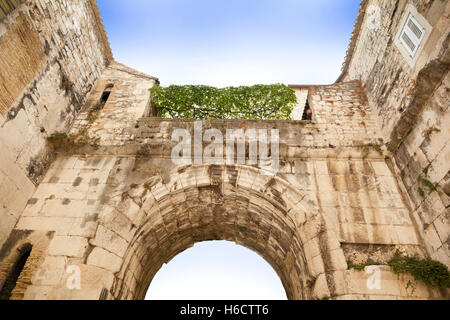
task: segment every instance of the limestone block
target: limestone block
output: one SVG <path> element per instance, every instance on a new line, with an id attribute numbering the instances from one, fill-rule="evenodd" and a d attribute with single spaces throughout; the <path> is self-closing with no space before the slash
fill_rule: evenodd
<path id="1" fill-rule="evenodd" d="M 428 173 L 429 180 L 433 182 L 438 183 L 442 180 L 449 171 L 450 169 L 450 142 L 447 142 L 445 146 L 439 153 L 432 163 L 430 169 Z"/>
<path id="2" fill-rule="evenodd" d="M 84 173 L 81 169 L 77 168 L 73 168 L 71 169 L 60 169 L 57 171 L 50 172 L 51 176 L 49 180 L 50 184 L 53 181 L 57 181 L 58 183 L 67 184 L 77 184 L 86 183 L 86 179 L 87 179 L 91 176 L 93 172 L 91 171 L 87 173 L 86 170 Z"/>
<path id="3" fill-rule="evenodd" d="M 50 290 L 47 296 L 47 300 L 100 300 L 103 292 L 104 288 L 99 286 L 95 286 L 91 287 L 86 286 L 80 290 L 76 289 L 71 290 L 65 287 L 59 288 L 54 288 Z"/>
<path id="4" fill-rule="evenodd" d="M 22 214 L 22 217 L 28 217 L 38 216 L 40 213 L 43 206 L 45 202 L 45 199 L 42 199 L 33 198 L 29 199 L 27 204 Z"/>
<path id="5" fill-rule="evenodd" d="M 383 192 L 387 192 L 387 193 L 391 192 L 392 193 L 397 193 L 399 192 L 395 181 L 393 177 L 391 176 L 377 176 L 377 181 L 380 182 L 380 187 Z"/>
<path id="6" fill-rule="evenodd" d="M 411 275 L 407 274 L 403 274 L 395 278 L 399 281 L 400 295 L 402 297 L 407 297 L 412 299 L 423 298 L 439 298 L 441 295 L 439 289 L 430 287 L 420 281 L 415 280 Z"/>
<path id="7" fill-rule="evenodd" d="M 77 161 L 78 157 L 76 156 L 60 156 L 53 162 L 49 171 L 50 172 L 52 172 L 52 170 L 59 171 L 62 169 L 73 169 L 76 161 Z M 56 170 L 56 169 L 60 169 L 60 170 Z"/>
<path id="8" fill-rule="evenodd" d="M 347 263 L 342 249 L 338 248 L 339 249 L 330 250 L 328 254 L 328 256 L 330 260 L 330 267 L 332 271 L 341 270 L 346 270 L 347 268 Z"/>
<path id="9" fill-rule="evenodd" d="M 36 272 L 34 274 L 32 280 L 32 285 L 43 286 L 55 286 L 59 284 L 62 279 L 65 269 L 67 261 L 67 257 L 53 256 L 46 256 Z"/>
<path id="10" fill-rule="evenodd" d="M 338 161 L 332 160 L 330 160 L 328 164 L 328 166 L 330 174 L 342 175 L 350 173 L 349 172 L 348 162 L 339 160 Z"/>
<path id="11" fill-rule="evenodd" d="M 371 161 L 370 163 L 374 171 L 377 176 L 391 176 L 392 174 L 386 163 L 383 161 L 384 162 L 376 161 Z"/>
<path id="12" fill-rule="evenodd" d="M 327 190 L 329 191 L 321 191 L 320 188 L 318 192 L 318 196 L 321 206 L 324 207 L 337 207 L 339 204 L 340 199 L 339 198 L 339 193 L 333 190 L 333 191 Z"/>
<path id="13" fill-rule="evenodd" d="M 72 267 L 79 268 L 81 291 L 85 288 L 94 287 L 111 288 L 114 280 L 114 276 L 112 272 L 95 266 L 83 264 L 73 264 Z M 72 273 L 65 272 L 62 283 L 65 284 L 69 281 L 71 281 L 70 277 L 76 274 Z"/>
<path id="14" fill-rule="evenodd" d="M 97 183 L 100 184 L 106 184 L 108 180 L 108 178 L 111 172 L 111 169 L 105 169 L 103 168 L 99 170 L 94 170 L 92 175 L 91 177 L 91 181 L 94 179 L 96 179 Z"/>
<path id="15" fill-rule="evenodd" d="M 430 142 L 422 146 L 421 147 L 421 148 L 425 154 L 429 162 L 433 162 L 439 154 L 443 149 L 443 146 L 447 148 L 446 150 L 448 150 L 448 143 L 447 141 L 448 137 L 448 127 L 446 127 L 446 130 L 441 130 L 441 132 L 434 133 Z M 448 157 L 448 154 L 444 154 L 444 158 Z M 446 143 L 446 145 L 443 144 Z"/>
<path id="16" fill-rule="evenodd" d="M 445 212 L 438 217 L 436 219 L 433 223 L 435 228 L 442 243 L 443 243 L 447 242 L 450 235 L 450 224 L 448 216 L 449 216 L 450 210 L 450 209 L 446 209 Z"/>
<path id="17" fill-rule="evenodd" d="M 90 243 L 95 246 L 101 247 L 115 254 L 120 257 L 123 257 L 128 247 L 128 243 L 125 239 L 121 238 L 118 234 L 106 228 L 102 225 L 99 225 L 96 233 L 95 238 L 90 240 Z"/>
<path id="18" fill-rule="evenodd" d="M 432 255 L 433 258 L 438 260 L 446 265 L 450 268 L 450 255 L 449 246 L 447 243 L 443 243 L 442 247 L 441 247 L 433 254 Z"/>
<path id="19" fill-rule="evenodd" d="M 442 244 L 440 239 L 433 224 L 430 224 L 424 231 L 425 244 L 430 250 L 430 252 L 435 252 Z"/>
<path id="20" fill-rule="evenodd" d="M 347 275 L 348 271 L 344 271 L 340 270 L 342 271 L 335 271 L 330 273 L 329 276 L 332 280 L 334 286 L 332 294 L 335 296 L 340 296 L 348 294 L 349 292 L 348 284 L 347 279 Z"/>
<path id="21" fill-rule="evenodd" d="M 57 230 L 56 235 L 60 235 L 77 236 L 86 238 L 90 238 L 94 237 L 95 234 L 97 229 L 98 223 L 94 221 L 87 221 L 84 219 L 82 220 L 78 219 L 74 219 L 70 225 L 70 226 L 67 231 L 58 231 Z"/>
<path id="22" fill-rule="evenodd" d="M 329 173 L 328 169 L 328 165 L 326 161 L 314 161 L 315 174 L 320 175 L 328 175 Z"/>
<path id="23" fill-rule="evenodd" d="M 30 285 L 29 285 L 27 288 L 23 298 L 23 300 L 48 300 L 49 294 L 50 292 L 53 288 L 53 286 Z"/>
<path id="24" fill-rule="evenodd" d="M 89 193 L 89 184 L 85 183 L 87 184 L 73 185 L 61 185 L 59 186 L 64 188 L 61 188 L 59 193 L 56 194 L 56 197 L 62 199 L 67 199 L 80 200 L 87 199 L 87 197 Z"/>
<path id="25" fill-rule="evenodd" d="M 421 217 L 422 221 L 425 225 L 431 224 L 445 209 L 439 196 L 437 192 L 433 192 L 429 194 L 418 209 L 418 213 Z"/>
<path id="26" fill-rule="evenodd" d="M 167 189 L 165 185 L 164 185 L 160 182 L 151 189 L 152 194 L 157 201 L 158 201 L 169 194 L 169 190 Z"/>
<path id="27" fill-rule="evenodd" d="M 324 192 L 333 191 L 337 190 L 335 186 L 333 185 L 333 181 L 329 175 L 320 175 L 317 177 L 317 181 L 318 187 L 319 192 Z"/>
<path id="28" fill-rule="evenodd" d="M 331 296 L 328 286 L 327 281 L 325 274 L 320 274 L 316 279 L 313 289 L 313 294 L 312 292 L 313 299 L 320 299 Z"/>
<path id="29" fill-rule="evenodd" d="M 134 221 L 138 214 L 141 208 L 133 201 L 133 199 L 128 198 L 128 199 L 121 201 L 117 207 L 116 210 L 127 216 L 130 221 Z"/>
<path id="30" fill-rule="evenodd" d="M 415 231 L 413 227 L 411 226 L 395 226 L 395 231 L 398 237 L 398 243 L 401 244 L 410 244 L 414 245 L 415 244 L 419 244 L 419 240 L 418 239 Z"/>
<path id="31" fill-rule="evenodd" d="M 401 294 L 399 282 L 396 275 L 391 272 L 388 267 L 378 266 L 369 266 L 363 271 L 350 270 L 346 271 L 346 280 L 348 284 L 348 291 L 353 294 L 384 295 L 393 295 L 398 296 Z"/>
<path id="32" fill-rule="evenodd" d="M 85 253 L 88 247 L 88 240 L 82 237 L 68 236 L 55 236 L 52 240 L 47 250 L 47 254 L 57 256 L 82 257 Z"/>
<path id="33" fill-rule="evenodd" d="M 308 257 L 307 264 L 308 262 L 308 267 L 312 277 L 315 277 L 325 272 L 325 267 L 323 261 L 322 256 L 319 255 L 314 258 L 310 259 Z"/>
<path id="34" fill-rule="evenodd" d="M 95 247 L 88 257 L 87 262 L 88 265 L 96 266 L 110 271 L 114 274 L 120 270 L 122 263 L 122 259 L 116 255 L 103 249 L 99 247 Z"/>
<path id="35" fill-rule="evenodd" d="M 131 241 L 133 235 L 135 230 L 133 227 L 132 221 L 128 219 L 129 218 L 118 211 L 114 209 L 111 210 L 107 210 L 106 212 L 102 212 L 101 218 L 101 222 L 107 229 L 112 230 L 117 233 L 123 238 L 128 241 Z M 134 224 L 139 225 L 141 224 L 135 222 Z"/>
<path id="36" fill-rule="evenodd" d="M 0 225 L 0 244 L 1 244 L 6 240 L 17 221 L 16 217 L 7 213 L 4 213 L 0 211 L 1 213 L 1 220 L 2 218 Z"/>
<path id="37" fill-rule="evenodd" d="M 44 205 L 41 211 L 45 216 L 52 217 L 62 217 L 83 218 L 96 209 L 92 206 L 89 206 L 87 200 L 76 200 L 66 198 L 64 199 L 50 199 L 46 200 Z"/>
<path id="38" fill-rule="evenodd" d="M 321 250 L 319 245 L 319 241 L 317 237 L 314 238 L 304 243 L 304 249 L 306 257 L 309 259 L 313 258 L 321 254 Z"/>

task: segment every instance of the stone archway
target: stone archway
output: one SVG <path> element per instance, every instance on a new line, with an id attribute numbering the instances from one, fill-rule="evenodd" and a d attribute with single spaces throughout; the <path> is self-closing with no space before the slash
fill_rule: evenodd
<path id="1" fill-rule="evenodd" d="M 322 256 L 327 256 L 321 251 L 329 249 L 319 245 L 319 235 L 325 232 L 320 215 L 311 208 L 308 213 L 304 194 L 290 186 L 288 182 L 278 177 L 262 175 L 260 169 L 243 166 L 221 166 L 213 165 L 181 168 L 173 171 L 167 183 L 160 182 L 150 188 L 141 210 L 145 212 L 128 247 L 119 273 L 117 273 L 112 292 L 115 297 L 121 299 L 143 299 L 154 275 L 161 267 L 176 255 L 198 242 L 210 240 L 224 240 L 233 241 L 258 253 L 274 268 L 283 283 L 288 299 L 311 299 L 317 274 L 312 274 L 310 270 L 311 263 L 323 265 Z M 305 251 L 305 242 L 308 247 Z"/>

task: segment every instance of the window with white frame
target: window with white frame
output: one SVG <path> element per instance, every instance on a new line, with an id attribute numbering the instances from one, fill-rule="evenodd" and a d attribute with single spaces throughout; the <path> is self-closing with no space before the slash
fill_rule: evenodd
<path id="1" fill-rule="evenodd" d="M 416 20 L 412 14 L 409 14 L 400 36 L 400 41 L 411 57 L 414 57 L 425 35 L 425 28 Z"/>

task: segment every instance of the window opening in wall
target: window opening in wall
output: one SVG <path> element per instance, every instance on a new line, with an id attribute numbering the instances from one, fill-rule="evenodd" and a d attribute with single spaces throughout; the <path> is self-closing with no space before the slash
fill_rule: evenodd
<path id="1" fill-rule="evenodd" d="M 114 85 L 108 85 L 103 92 L 101 96 L 100 101 L 101 104 L 105 104 L 107 101 L 111 93 L 113 86 Z"/>
<path id="2" fill-rule="evenodd" d="M 410 14 L 401 33 L 400 37 L 400 41 L 412 58 L 415 55 L 425 34 L 425 30 L 421 24 L 414 18 L 412 14 Z"/>
<path id="3" fill-rule="evenodd" d="M 32 249 L 32 245 L 27 245 L 20 249 L 19 250 L 19 256 L 11 270 L 8 275 L 2 288 L 0 292 L 0 300 L 9 300 L 14 289 L 28 259 L 30 255 Z"/>
<path id="4" fill-rule="evenodd" d="M 312 120 L 312 109 L 310 107 L 308 99 L 306 99 L 306 102 L 304 110 L 302 117 L 302 120 Z"/>

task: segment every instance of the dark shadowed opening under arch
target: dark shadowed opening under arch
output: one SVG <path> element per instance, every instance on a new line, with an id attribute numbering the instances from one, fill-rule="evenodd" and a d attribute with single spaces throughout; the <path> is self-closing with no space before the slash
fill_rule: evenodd
<path id="1" fill-rule="evenodd" d="M 25 265 L 31 253 L 32 247 L 30 244 L 25 244 L 19 251 L 19 255 L 17 259 L 7 277 L 0 292 L 0 300 L 9 300 L 20 276 Z"/>

